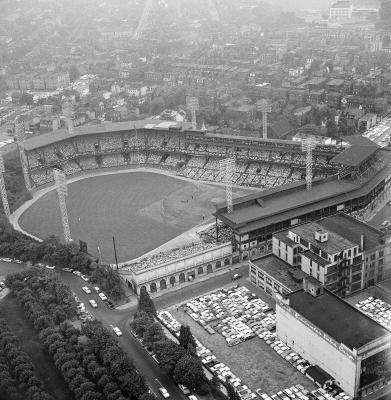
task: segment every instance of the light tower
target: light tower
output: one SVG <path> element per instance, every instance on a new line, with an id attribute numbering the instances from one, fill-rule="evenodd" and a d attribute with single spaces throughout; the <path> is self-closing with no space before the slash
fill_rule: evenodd
<path id="1" fill-rule="evenodd" d="M 315 140 L 311 138 L 308 138 L 303 141 L 302 142 L 302 151 L 306 151 L 306 182 L 307 190 L 311 190 L 312 188 L 313 163 L 313 150 L 315 149 L 316 145 L 316 144 Z"/>
<path id="2" fill-rule="evenodd" d="M 138 40 L 140 39 L 143 32 L 147 26 L 148 25 L 148 21 L 152 8 L 153 4 L 153 0 L 147 0 L 144 7 L 139 23 L 133 36 L 134 40 Z"/>
<path id="3" fill-rule="evenodd" d="M 68 217 L 66 202 L 65 198 L 68 193 L 67 188 L 66 177 L 64 172 L 58 169 L 53 169 L 54 176 L 56 189 L 58 194 L 60 211 L 64 234 L 65 239 L 66 243 L 72 242 L 69 224 Z"/>
<path id="4" fill-rule="evenodd" d="M 232 185 L 232 181 L 233 175 L 235 171 L 235 167 L 236 161 L 235 156 L 234 156 L 227 158 L 220 161 L 220 167 L 221 169 L 224 173 L 224 177 L 223 182 L 225 183 L 226 193 L 227 210 L 230 215 L 233 211 L 233 200 Z"/>
<path id="5" fill-rule="evenodd" d="M 268 127 L 267 122 L 267 114 L 271 112 L 271 106 L 266 99 L 262 99 L 258 107 L 258 111 L 262 112 L 263 133 L 263 138 L 266 139 L 267 139 L 267 131 Z"/>
<path id="6" fill-rule="evenodd" d="M 200 110 L 199 109 L 199 100 L 197 99 L 199 98 L 187 96 L 189 97 L 186 97 L 186 103 L 187 107 L 191 112 L 192 125 L 192 129 L 195 130 L 197 129 L 196 115 L 196 111 Z"/>
<path id="7" fill-rule="evenodd" d="M 15 122 L 15 136 L 17 141 L 17 145 L 19 152 L 22 169 L 26 188 L 28 191 L 32 191 L 32 186 L 29 173 L 28 162 L 26 154 L 22 144 L 22 142 L 24 139 L 25 133 L 23 124 L 19 122 Z"/>
<path id="8" fill-rule="evenodd" d="M 5 215 L 6 215 L 8 219 L 10 215 L 10 210 L 9 206 L 7 193 L 5 185 L 4 176 L 5 169 L 4 164 L 3 155 L 0 151 L 0 191 Z"/>
<path id="9" fill-rule="evenodd" d="M 66 124 L 67 126 L 68 132 L 70 135 L 73 134 L 73 122 L 74 110 L 71 101 L 65 101 L 62 106 L 62 112 L 66 120 Z"/>

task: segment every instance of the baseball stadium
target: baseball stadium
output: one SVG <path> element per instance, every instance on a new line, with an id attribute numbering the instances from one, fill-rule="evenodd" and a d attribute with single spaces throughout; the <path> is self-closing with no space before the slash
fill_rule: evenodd
<path id="1" fill-rule="evenodd" d="M 128 270 L 134 283 L 139 271 L 150 271 L 158 266 L 206 252 L 209 256 L 204 259 L 205 268 L 198 268 L 199 274 L 214 272 L 216 268 L 229 265 L 236 259 L 246 258 L 252 248 L 261 252 L 266 250 L 273 231 L 323 215 L 344 211 L 359 213 L 368 208 L 388 186 L 389 154 L 368 139 L 355 140 L 347 138 L 344 146 L 318 145 L 311 151 L 310 169 L 308 155 L 303 151 L 301 142 L 219 135 L 192 128 L 191 123 L 167 121 L 153 119 L 149 120 L 92 125 L 26 138 L 18 144 L 24 161 L 25 177 L 33 188 L 33 198 L 14 213 L 12 220 L 16 228 L 37 238 L 46 238 L 50 233 L 64 239 L 59 203 L 55 188 L 53 171 L 60 170 L 66 175 L 67 187 L 66 205 L 71 235 L 75 243 L 86 242 L 89 253 L 111 264 L 116 260 L 112 244 L 115 237 L 118 262 L 122 265 L 125 275 Z M 226 202 L 226 172 L 221 166 L 221 161 L 234 156 L 235 164 L 229 181 L 233 189 L 233 210 L 228 210 Z M 150 292 L 166 288 L 170 278 L 166 268 L 166 279 L 154 282 Z M 180 275 L 172 280 L 172 284 L 196 279 L 197 273 Z M 142 277 L 138 281 L 137 286 L 153 278 Z M 212 254 L 216 248 L 221 248 L 221 254 Z M 314 189 L 307 191 L 309 179 Z M 155 281 L 162 276 L 163 272 L 154 276 Z M 340 205 L 349 201 L 350 206 Z"/>

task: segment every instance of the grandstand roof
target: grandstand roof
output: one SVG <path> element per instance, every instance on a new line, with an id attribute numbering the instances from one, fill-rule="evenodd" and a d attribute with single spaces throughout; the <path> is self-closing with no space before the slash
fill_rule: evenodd
<path id="1" fill-rule="evenodd" d="M 350 146 L 343 151 L 332 159 L 331 162 L 337 164 L 342 164 L 348 166 L 356 167 L 365 161 L 375 153 L 379 147 L 378 145 L 369 139 L 364 137 L 360 135 L 356 135 L 352 136 L 344 137 L 344 141 L 348 142 Z"/>
<path id="2" fill-rule="evenodd" d="M 71 136 L 66 129 L 61 129 L 54 132 L 30 137 L 23 141 L 23 147 L 27 150 L 31 150 L 55 143 L 74 137 L 92 135 L 104 133 L 122 132 L 127 130 L 142 129 L 167 130 L 174 128 L 182 130 L 191 130 L 191 123 L 185 122 L 166 121 L 154 119 L 148 119 L 146 120 L 141 120 L 110 123 L 105 123 L 97 125 L 86 125 L 74 128 L 74 132 Z"/>
<path id="3" fill-rule="evenodd" d="M 246 233 L 288 220 L 324 208 L 340 204 L 367 194 L 390 173 L 389 162 L 386 167 L 360 184 L 351 180 L 343 179 L 339 180 L 335 177 L 320 181 L 314 181 L 312 191 L 307 191 L 305 182 L 297 182 L 245 196 L 234 200 L 234 213 L 228 214 L 225 203 L 218 205 L 214 215 L 240 234 Z M 384 151 L 383 157 L 391 162 L 391 152 Z"/>

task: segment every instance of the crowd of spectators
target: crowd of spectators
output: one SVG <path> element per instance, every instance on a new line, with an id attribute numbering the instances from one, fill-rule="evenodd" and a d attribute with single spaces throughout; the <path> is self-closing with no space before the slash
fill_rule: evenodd
<path id="1" fill-rule="evenodd" d="M 209 250 L 217 245 L 216 243 L 197 242 L 199 243 L 193 243 L 184 247 L 171 250 L 166 252 L 162 252 L 143 259 L 135 263 L 130 264 L 123 269 L 131 270 L 139 271 L 151 268 L 189 256 L 193 255 L 202 251 Z"/>
<path id="2" fill-rule="evenodd" d="M 225 146 L 213 138 L 210 143 L 205 142 L 197 143 L 186 143 L 186 138 L 175 132 L 168 134 L 164 132 L 145 132 L 141 130 L 130 132 L 122 136 L 118 134 L 106 134 L 99 137 L 90 136 L 76 137 L 32 151 L 27 152 L 28 160 L 33 182 L 38 186 L 42 185 L 52 180 L 51 175 L 45 170 L 60 166 L 69 175 L 85 170 L 93 170 L 101 167 L 106 168 L 130 165 L 152 165 L 158 168 L 174 169 L 178 175 L 201 181 L 225 183 L 226 174 L 221 167 L 221 160 L 232 155 L 236 155 L 236 164 L 232 179 L 232 184 L 246 186 L 254 186 L 262 188 L 268 188 L 302 179 L 305 170 L 306 154 L 295 148 L 288 152 L 287 144 L 278 143 L 273 147 L 269 142 L 265 148 L 248 147 L 238 148 L 229 144 Z M 328 162 L 332 155 L 327 156 L 314 152 L 314 177 L 319 178 L 326 177 L 335 172 L 335 167 Z"/>

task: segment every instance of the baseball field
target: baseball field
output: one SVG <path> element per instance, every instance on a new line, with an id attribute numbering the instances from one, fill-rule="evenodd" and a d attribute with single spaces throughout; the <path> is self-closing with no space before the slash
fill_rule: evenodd
<path id="1" fill-rule="evenodd" d="M 199 185 L 172 177 L 155 173 L 138 171 L 130 173 L 96 176 L 68 184 L 67 206 L 72 237 L 77 244 L 80 239 L 87 242 L 89 252 L 98 257 L 100 252 L 103 261 L 113 263 L 114 256 L 112 236 L 115 236 L 119 262 L 130 260 L 154 249 L 209 218 L 214 209 L 213 202 L 225 200 L 224 188 L 210 185 Z M 44 238 L 53 234 L 63 239 L 63 234 L 58 203 L 57 193 L 52 190 L 38 200 L 22 214 L 18 222 L 24 230 L 40 238 Z M 237 193 L 246 194 L 245 189 Z"/>

